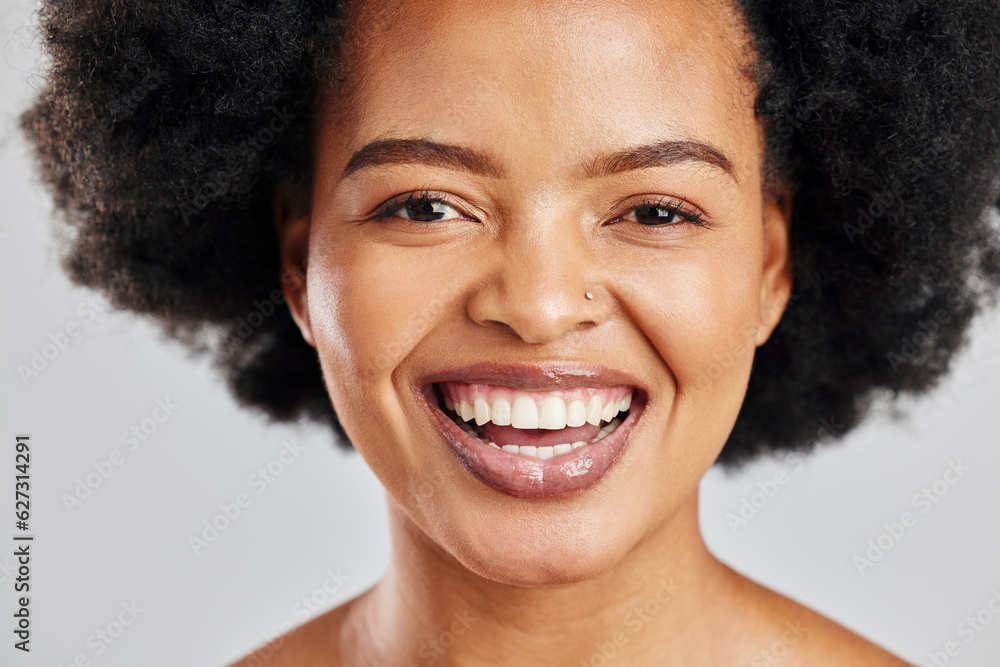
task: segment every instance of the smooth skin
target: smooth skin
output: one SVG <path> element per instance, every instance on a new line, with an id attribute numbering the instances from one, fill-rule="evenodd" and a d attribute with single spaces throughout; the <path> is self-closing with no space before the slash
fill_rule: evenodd
<path id="1" fill-rule="evenodd" d="M 387 490 L 392 540 L 391 561 L 384 579 L 359 597 L 296 630 L 238 664 L 379 666 L 438 665 L 591 665 L 613 650 L 613 665 L 903 665 L 907 664 L 805 607 L 755 584 L 718 561 L 705 547 L 698 526 L 698 484 L 726 442 L 743 401 L 755 348 L 768 340 L 790 296 L 789 197 L 763 183 L 763 129 L 754 112 L 755 89 L 743 72 L 753 54 L 738 11 L 724 0 L 686 1 L 416 0 L 404 3 L 369 0 L 356 16 L 347 51 L 350 72 L 339 91 L 318 101 L 315 178 L 309 206 L 279 191 L 274 203 L 285 271 L 307 265 L 306 275 L 285 290 L 304 339 L 317 348 L 332 403 L 352 442 Z M 419 382 L 428 373 L 483 361 L 599 363 L 634 374 L 649 400 L 623 457 L 598 484 L 570 496 L 531 500 L 506 495 L 484 485 L 461 467 L 432 419 Z M 384 203 L 425 191 L 435 201 L 377 217 Z"/>

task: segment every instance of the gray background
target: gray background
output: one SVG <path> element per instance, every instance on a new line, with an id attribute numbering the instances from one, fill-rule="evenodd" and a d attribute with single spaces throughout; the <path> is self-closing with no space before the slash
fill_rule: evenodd
<path id="1" fill-rule="evenodd" d="M 276 427 L 236 405 L 204 359 L 193 359 L 144 321 L 110 310 L 97 296 L 70 285 L 61 271 L 51 204 L 40 187 L 13 120 L 41 83 L 31 3 L 7 0 L 0 8 L 0 202 L 0 284 L 3 312 L 0 363 L 0 585 L 0 664 L 65 666 L 82 656 L 95 666 L 222 665 L 249 651 L 289 623 L 299 624 L 357 594 L 378 580 L 387 562 L 388 539 L 383 491 L 360 457 L 335 450 L 327 433 L 309 426 Z M 714 468 L 702 483 L 702 526 L 711 549 L 736 569 L 820 611 L 918 665 L 933 665 L 928 654 L 955 640 L 961 652 L 947 664 L 985 667 L 1000 664 L 1000 616 L 970 637 L 956 635 L 964 618 L 984 608 L 995 590 L 1000 601 L 1000 501 L 996 494 L 1000 465 L 997 428 L 1000 399 L 1000 316 L 982 316 L 950 377 L 931 396 L 905 405 L 908 417 L 897 422 L 879 416 L 837 446 L 825 448 L 800 466 L 791 461 L 763 460 L 730 478 Z M 32 434 L 32 532 L 36 537 L 32 567 L 32 652 L 28 656 L 12 649 L 13 575 L 12 569 L 14 434 Z M 907 510 L 918 519 L 878 562 L 861 574 L 853 560 Z M 188 541 L 242 492 L 252 503 L 197 556 Z M 71 322 L 81 329 L 38 375 L 24 382 L 17 371 Z M 924 514 L 912 499 L 958 461 L 970 469 Z M 67 508 L 64 500 L 117 449 L 122 461 L 81 504 Z M 122 433 L 152 417 L 158 399 L 178 406 L 133 450 L 120 441 Z M 305 449 L 264 489 L 249 477 L 276 459 L 286 441 Z M 124 603 L 142 610 L 110 646 L 96 639 L 98 630 L 112 631 Z M 761 505 L 748 523 L 733 531 L 726 515 L 737 514 L 744 499 Z M 789 476 L 771 497 L 754 495 L 780 469 Z"/>

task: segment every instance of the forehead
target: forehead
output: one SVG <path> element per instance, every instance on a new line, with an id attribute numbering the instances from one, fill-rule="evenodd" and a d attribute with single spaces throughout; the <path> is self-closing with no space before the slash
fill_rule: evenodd
<path id="1" fill-rule="evenodd" d="M 350 75 L 337 93 L 337 140 L 349 150 L 377 137 L 417 136 L 461 143 L 502 143 L 509 149 L 536 147 L 541 136 L 549 149 L 609 149 L 666 139 L 698 139 L 738 151 L 757 147 L 757 126 L 753 109 L 756 90 L 745 71 L 753 56 L 740 11 L 728 0 L 605 1 L 499 0 L 412 0 L 405 2 L 363 0 L 356 8 L 346 42 Z"/>

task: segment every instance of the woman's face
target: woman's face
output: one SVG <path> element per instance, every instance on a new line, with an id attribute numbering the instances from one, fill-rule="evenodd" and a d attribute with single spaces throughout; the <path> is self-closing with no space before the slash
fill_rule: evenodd
<path id="1" fill-rule="evenodd" d="M 308 258 L 307 281 L 288 296 L 304 337 L 316 346 L 333 406 L 352 441 L 417 531 L 483 577 L 514 584 L 539 585 L 579 580 L 607 570 L 692 501 L 699 481 L 724 445 L 743 401 L 755 348 L 769 336 L 788 298 L 786 209 L 762 195 L 762 130 L 754 114 L 755 89 L 742 72 L 748 52 L 738 13 L 725 2 L 577 2 L 420 0 L 386 8 L 367 2 L 346 51 L 352 67 L 344 89 L 324 102 L 316 134 L 316 168 L 311 215 L 300 218 L 278 202 L 285 264 Z M 610 434 L 600 426 L 626 404 Z"/>

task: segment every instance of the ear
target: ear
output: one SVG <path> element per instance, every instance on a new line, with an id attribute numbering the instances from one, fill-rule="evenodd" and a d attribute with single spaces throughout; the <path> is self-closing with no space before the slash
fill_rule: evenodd
<path id="1" fill-rule="evenodd" d="M 280 186 L 275 189 L 272 204 L 275 224 L 279 240 L 281 276 L 282 288 L 293 318 L 300 330 L 305 341 L 315 348 L 315 340 L 312 331 L 308 308 L 307 291 L 307 268 L 310 228 L 308 207 L 300 203 L 285 187 Z"/>
<path id="2" fill-rule="evenodd" d="M 779 322 L 790 297 L 792 288 L 792 270 L 790 250 L 790 230 L 792 203 L 790 194 L 773 195 L 765 193 L 763 228 L 764 240 L 763 272 L 761 287 L 759 317 L 756 345 L 759 346 L 766 342 Z"/>

